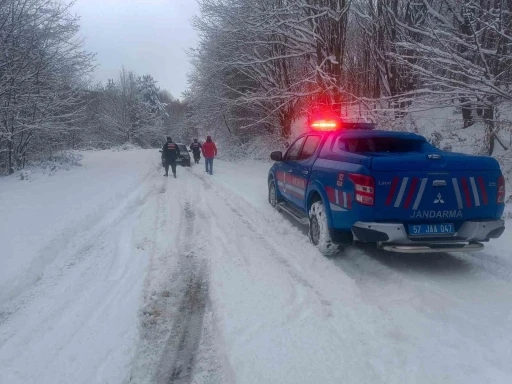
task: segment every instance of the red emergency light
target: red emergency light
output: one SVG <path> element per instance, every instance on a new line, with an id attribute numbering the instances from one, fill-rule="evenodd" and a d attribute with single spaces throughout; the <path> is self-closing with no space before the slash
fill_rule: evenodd
<path id="1" fill-rule="evenodd" d="M 311 126 L 314 130 L 321 131 L 332 131 L 337 129 L 339 124 L 335 121 L 331 120 L 317 120 L 319 121 L 314 121 L 311 125 Z"/>
<path id="2" fill-rule="evenodd" d="M 376 128 L 375 123 L 371 123 L 349 122 L 344 122 L 340 120 L 332 119 L 322 119 L 320 120 L 315 120 L 310 124 L 310 128 L 315 131 L 329 132 L 341 130 L 372 130 Z"/>

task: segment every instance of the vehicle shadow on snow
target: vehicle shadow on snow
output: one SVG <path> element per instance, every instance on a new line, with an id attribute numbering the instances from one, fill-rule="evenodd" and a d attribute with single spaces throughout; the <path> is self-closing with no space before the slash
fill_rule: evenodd
<path id="1" fill-rule="evenodd" d="M 457 257 L 456 255 L 444 252 L 416 254 L 406 254 L 387 251 L 377 248 L 375 244 L 364 244 L 360 243 L 348 247 L 332 256 L 326 257 L 332 260 L 334 264 L 350 275 L 356 264 L 361 258 L 368 257 L 384 266 L 396 271 L 404 274 L 423 273 L 439 276 L 450 276 L 471 274 L 474 270 L 474 266 L 469 262 Z M 288 223 L 308 237 L 308 226 L 302 225 L 285 213 L 281 215 Z"/>
<path id="2" fill-rule="evenodd" d="M 299 222 L 284 212 L 280 212 L 281 215 L 285 220 L 287 222 L 295 228 L 299 230 L 306 238 L 309 236 L 309 232 L 308 227 L 309 226 L 300 224 Z"/>
<path id="3" fill-rule="evenodd" d="M 378 248 L 373 244 L 359 244 L 349 247 L 358 251 L 357 254 L 361 257 L 368 257 L 389 268 L 404 274 L 420 273 L 425 274 L 430 274 L 438 276 L 449 276 L 470 274 L 474 269 L 473 265 L 469 262 L 461 259 L 452 254 L 443 252 L 436 253 L 408 254 L 386 251 Z M 354 260 L 357 256 L 348 257 L 348 260 L 342 261 L 347 252 L 341 252 L 334 256 L 336 265 L 341 266 Z"/>

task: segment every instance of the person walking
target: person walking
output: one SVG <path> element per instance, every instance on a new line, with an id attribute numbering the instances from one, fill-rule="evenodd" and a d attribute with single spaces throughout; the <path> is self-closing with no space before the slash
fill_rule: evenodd
<path id="1" fill-rule="evenodd" d="M 180 155 L 180 151 L 178 145 L 173 142 L 171 137 L 167 137 L 167 141 L 164 145 L 162 149 L 162 157 L 164 161 L 164 166 L 166 172 L 164 176 L 168 176 L 169 165 L 171 166 L 174 178 L 176 178 L 176 160 Z"/>
<path id="2" fill-rule="evenodd" d="M 205 162 L 206 172 L 210 174 L 211 176 L 213 173 L 213 160 L 217 155 L 217 148 L 215 144 L 212 140 L 211 136 L 207 136 L 206 142 L 202 145 L 202 152 L 205 159 Z"/>
<path id="3" fill-rule="evenodd" d="M 196 164 L 198 164 L 200 159 L 200 155 L 202 146 L 198 141 L 198 139 L 194 139 L 194 142 L 190 145 L 190 149 L 193 153 L 194 159 Z"/>

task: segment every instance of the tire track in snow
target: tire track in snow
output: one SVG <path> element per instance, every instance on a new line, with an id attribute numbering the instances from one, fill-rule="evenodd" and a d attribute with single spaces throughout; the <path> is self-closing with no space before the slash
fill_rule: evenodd
<path id="1" fill-rule="evenodd" d="M 269 231 L 273 231 L 267 225 L 260 226 L 256 223 L 254 218 L 262 219 L 268 224 L 272 224 L 262 215 L 235 194 L 221 186 L 214 184 L 206 177 L 202 175 L 198 175 L 191 172 L 196 177 L 202 181 L 204 188 L 213 192 L 216 207 L 223 206 L 232 214 L 235 231 L 231 234 L 226 234 L 234 237 L 228 241 L 228 239 L 222 240 L 227 243 L 236 245 L 240 237 L 245 233 L 252 233 L 251 238 L 252 242 L 262 248 L 267 255 L 271 255 L 274 261 L 280 264 L 287 273 L 291 280 L 294 284 L 290 284 L 293 293 L 288 313 L 284 322 L 292 321 L 300 318 L 301 314 L 311 309 L 303 306 L 304 299 L 311 294 L 318 305 L 320 312 L 326 318 L 332 317 L 331 305 L 331 301 L 322 294 L 304 275 L 301 271 L 294 267 L 272 240 L 272 236 L 269 236 Z M 244 256 L 244 252 L 243 247 L 238 250 L 238 255 Z M 230 253 L 226 245 L 222 245 L 226 253 Z M 217 215 L 212 208 L 211 208 L 213 216 Z M 248 332 L 251 333 L 257 331 L 253 329 Z M 244 262 L 250 264 L 250 259 Z M 240 230 L 245 227 L 248 230 Z M 214 203 L 210 203 L 210 208 L 213 204 Z"/>
<path id="2" fill-rule="evenodd" d="M 222 196 L 219 192 L 217 188 L 214 191 L 218 201 L 222 202 L 237 219 L 240 222 L 254 234 L 255 239 L 267 249 L 269 253 L 276 257 L 276 260 L 280 262 L 288 271 L 291 277 L 298 283 L 314 292 L 320 300 L 323 305 L 329 306 L 330 304 L 316 288 L 292 266 L 286 258 L 282 256 L 275 246 L 268 239 L 260 228 L 246 218 L 254 216 L 254 212 L 250 215 L 245 207 L 247 204 L 240 202 L 236 205 L 230 202 L 230 200 L 225 198 L 227 194 L 232 199 L 240 199 L 234 194 L 228 190 L 224 190 Z M 211 190 L 212 186 L 206 179 L 196 175 Z M 239 211 L 244 210 L 246 214 L 244 215 Z"/>
<path id="3" fill-rule="evenodd" d="M 202 331 L 203 321 L 208 294 L 208 289 L 206 279 L 206 269 L 204 263 L 199 272 L 190 277 L 178 310 L 178 314 L 166 343 L 155 379 L 155 383 L 160 384 L 189 384 L 192 380 L 192 376 Z"/>
<path id="4" fill-rule="evenodd" d="M 154 240 L 162 248 L 168 241 L 172 246 L 160 256 L 161 249 L 155 249 L 151 258 L 154 265 L 149 269 L 155 271 L 157 275 L 148 274 L 149 298 L 141 314 L 141 339 L 133 365 L 130 383 L 184 384 L 192 381 L 195 363 L 203 329 L 203 320 L 208 301 L 208 270 L 205 255 L 206 249 L 201 240 L 205 230 L 198 222 L 204 215 L 193 208 L 191 201 L 199 198 L 199 190 L 192 196 L 185 195 L 179 190 L 168 189 L 159 196 L 159 212 L 169 208 L 160 220 L 159 232 Z M 187 178 L 182 178 L 177 184 L 183 183 L 188 184 Z M 179 213 L 176 220 L 176 208 Z M 167 184 L 175 182 L 171 179 Z M 163 280 L 159 285 L 158 279 Z"/>
<path id="5" fill-rule="evenodd" d="M 253 321 L 245 325 L 243 321 L 237 324 L 236 331 L 238 335 L 229 334 L 223 336 L 230 340 L 228 348 L 238 354 L 230 358 L 244 365 L 243 354 L 248 345 L 258 344 L 261 337 L 266 338 L 273 329 L 295 329 L 304 327 L 304 323 L 319 321 L 321 325 L 323 334 L 328 334 L 334 345 L 344 345 L 351 353 L 341 353 L 340 357 L 347 365 L 361 367 L 367 365 L 361 358 L 368 348 L 367 344 L 361 341 L 367 337 L 365 330 L 358 326 L 359 317 L 356 317 L 351 309 L 358 306 L 355 302 L 358 294 L 344 274 L 340 274 L 334 266 L 303 238 L 300 233 L 290 233 L 290 225 L 283 220 L 272 220 L 276 215 L 266 215 L 234 192 L 206 177 L 196 174 L 195 176 L 209 186 L 208 204 L 213 217 L 213 225 L 217 227 L 215 241 L 217 252 L 226 254 L 228 262 L 235 263 L 234 268 L 242 274 L 250 274 L 249 281 L 267 268 L 277 271 L 271 278 L 279 286 L 283 286 L 283 292 L 276 292 L 276 300 L 271 300 L 269 307 L 279 302 L 282 304 L 269 313 L 256 311 L 261 316 L 261 321 Z M 379 312 L 372 309 L 365 309 L 363 316 Z M 324 284 L 325 280 L 336 281 L 336 284 Z M 246 311 L 251 309 L 249 305 L 242 304 Z M 217 262 L 224 262 L 223 258 L 216 256 Z M 256 288 L 257 294 L 267 293 Z M 286 297 L 279 298 L 284 292 L 288 292 Z M 223 306 L 223 299 L 215 298 Z M 226 228 L 226 223 L 231 223 L 232 227 Z M 266 275 L 261 275 L 261 279 L 267 279 Z M 308 267 L 314 267 L 314 274 Z M 241 264 L 235 260 L 240 257 Z M 226 322 L 220 314 L 221 321 Z M 268 342 L 274 343 L 271 337 Z"/>
<path id="6" fill-rule="evenodd" d="M 183 295 L 177 311 L 175 320 L 160 360 L 154 382 L 158 384 L 165 384 L 169 383 L 186 384 L 191 382 L 195 358 L 201 336 L 203 319 L 208 293 L 206 270 L 206 264 L 199 260 L 200 256 L 193 250 L 194 245 L 192 240 L 196 232 L 196 216 L 190 202 L 186 201 L 182 212 L 182 228 L 185 228 L 185 233 L 181 233 L 178 249 L 180 262 L 179 277 L 185 284 Z M 188 232 L 192 236 L 187 236 Z"/>

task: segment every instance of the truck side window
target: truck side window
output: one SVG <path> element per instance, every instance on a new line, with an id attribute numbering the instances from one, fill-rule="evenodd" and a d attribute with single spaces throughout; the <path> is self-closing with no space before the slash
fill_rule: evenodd
<path id="1" fill-rule="evenodd" d="M 332 151 L 335 153 L 339 154 L 343 152 L 350 152 L 350 150 L 347 145 L 347 140 L 342 138 L 343 137 L 339 136 L 335 138 L 334 143 L 332 147 Z"/>
<path id="2" fill-rule="evenodd" d="M 339 137 L 338 137 L 335 144 L 335 149 L 337 149 L 339 151 L 348 151 L 346 144 L 346 142 Z"/>
<path id="3" fill-rule="evenodd" d="M 285 161 L 297 160 L 298 158 L 299 153 L 303 143 L 304 143 L 305 137 L 302 137 L 293 143 L 288 150 L 285 155 L 284 160 Z"/>
<path id="4" fill-rule="evenodd" d="M 313 135 L 307 137 L 301 153 L 299 159 L 300 160 L 305 160 L 311 157 L 316 151 L 321 139 L 319 136 Z"/>

